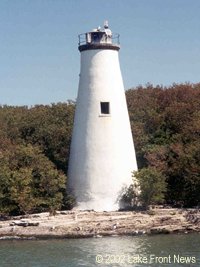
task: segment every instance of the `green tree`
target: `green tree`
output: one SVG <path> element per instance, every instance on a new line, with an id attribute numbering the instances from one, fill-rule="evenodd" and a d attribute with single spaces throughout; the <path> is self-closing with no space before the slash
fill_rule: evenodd
<path id="1" fill-rule="evenodd" d="M 59 209 L 62 207 L 62 203 L 66 190 L 66 177 L 62 172 L 57 170 L 52 162 L 50 162 L 48 158 L 43 155 L 40 149 L 31 145 L 13 145 L 12 149 L 4 151 L 1 156 L 0 167 L 0 209 L 2 213 L 27 213 L 39 211 L 45 211 Z"/>
<path id="2" fill-rule="evenodd" d="M 147 167 L 149 168 L 144 168 L 134 173 L 134 176 L 138 181 L 141 192 L 139 196 L 139 200 L 140 200 L 142 205 L 146 207 L 147 207 L 152 204 L 160 204 L 164 202 L 164 194 L 166 191 L 166 184 L 164 175 L 162 173 L 151 167 Z"/>
<path id="3" fill-rule="evenodd" d="M 131 122 L 132 130 L 135 143 L 137 159 L 139 168 L 152 167 L 163 174 L 166 178 L 167 190 L 165 193 L 165 199 L 168 204 L 190 206 L 199 205 L 200 201 L 198 192 L 199 188 L 199 152 L 199 148 L 200 124 L 200 84 L 174 84 L 167 88 L 160 86 L 154 87 L 150 85 L 143 87 L 141 86 L 135 89 L 128 90 L 127 95 L 127 100 Z"/>

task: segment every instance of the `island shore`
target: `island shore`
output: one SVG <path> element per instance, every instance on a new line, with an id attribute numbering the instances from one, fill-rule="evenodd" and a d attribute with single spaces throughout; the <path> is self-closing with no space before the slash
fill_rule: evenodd
<path id="1" fill-rule="evenodd" d="M 200 210 L 194 209 L 158 208 L 160 209 L 152 209 L 148 211 L 126 211 L 106 212 L 84 211 L 57 211 L 55 215 L 51 215 L 48 213 L 42 213 L 23 216 L 17 216 L 0 221 L 0 239 L 35 239 L 58 238 L 74 238 L 95 237 L 110 236 L 131 235 L 154 234 L 186 233 L 195 232 L 200 232 Z"/>

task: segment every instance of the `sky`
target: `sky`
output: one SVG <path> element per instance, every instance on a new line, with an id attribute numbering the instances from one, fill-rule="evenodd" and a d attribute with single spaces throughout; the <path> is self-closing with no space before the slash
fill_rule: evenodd
<path id="1" fill-rule="evenodd" d="M 200 0 L 194 0 L 0 0 L 0 105 L 25 105 L 32 106 L 38 104 L 48 104 L 75 100 L 77 96 L 80 66 L 80 53 L 78 49 L 78 34 L 89 31 L 103 24 L 104 20 L 108 20 L 112 31 L 120 34 L 120 40 L 121 48 L 119 52 L 120 63 L 125 89 L 149 83 L 168 86 L 174 83 L 183 83 L 187 82 L 194 83 L 200 82 Z"/>

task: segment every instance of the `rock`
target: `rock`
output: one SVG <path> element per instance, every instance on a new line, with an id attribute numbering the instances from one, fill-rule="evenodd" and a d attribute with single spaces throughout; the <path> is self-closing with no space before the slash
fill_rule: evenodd
<path id="1" fill-rule="evenodd" d="M 10 232 L 14 232 L 15 230 L 15 226 L 13 226 L 10 231 Z"/>
<path id="2" fill-rule="evenodd" d="M 98 234 L 96 235 L 95 235 L 92 237 L 98 238 L 102 238 L 103 236 Z"/>
<path id="3" fill-rule="evenodd" d="M 193 226 L 186 226 L 186 230 L 191 231 L 195 230 L 194 229 Z"/>
<path id="4" fill-rule="evenodd" d="M 10 240 L 17 239 L 21 239 L 21 237 L 17 236 L 2 236 L 1 238 L 0 236 L 0 240 Z"/>
<path id="5" fill-rule="evenodd" d="M 65 215 L 69 214 L 66 212 L 68 211 L 61 211 L 60 214 Z"/>
<path id="6" fill-rule="evenodd" d="M 151 216 L 153 216 L 157 213 L 153 210 L 149 210 L 148 212 L 147 210 L 147 214 Z"/>
<path id="7" fill-rule="evenodd" d="M 114 224 L 112 227 L 113 230 L 117 229 L 117 224 Z"/>
<path id="8" fill-rule="evenodd" d="M 39 222 L 29 222 L 27 226 L 39 226 Z"/>
<path id="9" fill-rule="evenodd" d="M 21 226 L 25 227 L 30 226 L 38 226 L 39 224 L 39 222 L 30 222 L 23 220 L 19 221 L 15 221 L 11 223 L 10 222 L 10 226 Z"/>
<path id="10" fill-rule="evenodd" d="M 169 216 L 165 216 L 167 217 L 163 217 L 159 220 L 162 222 L 168 221 L 172 218 Z"/>
<path id="11" fill-rule="evenodd" d="M 150 233 L 153 234 L 169 234 L 170 232 L 168 229 L 164 228 L 152 228 L 151 230 L 150 228 Z"/>
<path id="12" fill-rule="evenodd" d="M 77 231 L 81 231 L 83 229 L 80 227 L 76 227 L 75 230 Z"/>

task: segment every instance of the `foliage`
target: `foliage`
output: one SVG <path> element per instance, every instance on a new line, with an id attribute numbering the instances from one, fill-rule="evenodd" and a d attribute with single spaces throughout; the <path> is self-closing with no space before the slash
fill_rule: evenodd
<path id="1" fill-rule="evenodd" d="M 74 108 L 75 106 L 73 102 L 70 102 L 65 104 L 63 103 L 53 104 L 49 106 L 38 105 L 31 108 L 25 107 L 14 107 L 6 106 L 0 107 L 0 120 L 4 126 L 4 130 L 2 134 L 6 135 L 12 142 L 20 144 L 30 144 L 34 145 L 39 146 L 45 155 L 61 170 L 66 173 L 66 167 L 68 162 L 69 150 L 70 146 L 74 112 Z"/>
<path id="2" fill-rule="evenodd" d="M 174 84 L 167 88 L 160 86 L 154 87 L 149 84 L 145 87 L 140 86 L 135 89 L 131 89 L 127 91 L 127 100 L 131 124 L 136 150 L 137 159 L 139 168 L 153 167 L 162 173 L 166 177 L 167 189 L 165 196 L 166 203 L 174 205 L 195 206 L 200 204 L 200 197 L 199 193 L 200 187 L 200 141 L 200 84 L 187 84 Z"/>
<path id="3" fill-rule="evenodd" d="M 139 199 L 143 206 L 147 207 L 152 204 L 160 204 L 164 202 L 164 194 L 166 191 L 166 186 L 165 179 L 164 175 L 153 167 L 147 167 L 149 168 L 144 168 L 139 171 L 134 173 L 134 176 L 138 181 L 141 192 L 139 196 Z"/>
<path id="4" fill-rule="evenodd" d="M 139 205 L 139 199 L 138 197 L 140 193 L 140 191 L 138 183 L 135 179 L 133 179 L 133 183 L 128 187 L 123 188 L 122 193 L 120 195 L 119 199 L 122 207 L 126 209 L 130 209 L 135 208 Z"/>
<path id="5" fill-rule="evenodd" d="M 41 153 L 40 149 L 29 144 L 30 145 L 12 145 L 10 149 L 5 151 L 1 154 L 0 169 L 0 209 L 2 213 L 29 213 L 35 211 L 42 211 L 60 209 L 65 188 L 65 182 L 66 178 L 65 175 L 58 171 L 55 167 L 52 162 Z"/>
<path id="6" fill-rule="evenodd" d="M 66 192 L 66 179 L 67 163 L 68 159 L 74 110 L 74 103 L 70 103 L 66 104 L 60 104 L 49 106 L 36 106 L 32 108 L 22 107 L 10 107 L 8 106 L 0 107 L 0 121 L 2 126 L 0 129 L 0 212 L 3 214 L 11 214 L 26 213 L 42 211 L 48 211 L 52 212 L 56 209 L 72 208 L 73 203 L 72 198 Z"/>

